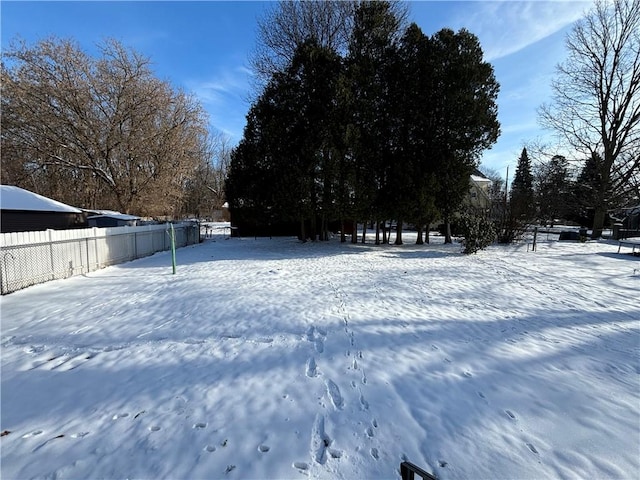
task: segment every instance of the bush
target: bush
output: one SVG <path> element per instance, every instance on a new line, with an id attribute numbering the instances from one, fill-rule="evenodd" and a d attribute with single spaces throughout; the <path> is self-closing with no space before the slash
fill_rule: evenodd
<path id="1" fill-rule="evenodd" d="M 494 242 L 496 237 L 496 233 L 493 225 L 491 221 L 484 217 L 465 213 L 459 218 L 459 225 L 462 231 L 464 238 L 463 244 L 464 246 L 463 253 L 468 254 L 474 253 L 485 248 Z"/>

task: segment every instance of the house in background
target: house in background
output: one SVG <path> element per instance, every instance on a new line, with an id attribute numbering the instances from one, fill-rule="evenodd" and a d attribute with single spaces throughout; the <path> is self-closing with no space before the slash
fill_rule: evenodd
<path id="1" fill-rule="evenodd" d="M 468 205 L 478 210 L 487 211 L 491 206 L 491 187 L 493 182 L 476 169 L 470 177 L 470 187 L 467 199 Z"/>
<path id="2" fill-rule="evenodd" d="M 78 228 L 84 228 L 88 226 L 86 215 L 83 211 L 79 209 L 15 186 L 0 185 L 0 233 L 11 232 L 38 231 L 50 229 L 59 230 Z"/>
<path id="3" fill-rule="evenodd" d="M 140 217 L 132 215 L 124 214 L 118 212 L 105 210 L 104 211 L 94 210 L 85 210 L 88 214 L 88 223 L 89 227 L 109 227 L 132 226 L 137 226 L 140 219 Z"/>

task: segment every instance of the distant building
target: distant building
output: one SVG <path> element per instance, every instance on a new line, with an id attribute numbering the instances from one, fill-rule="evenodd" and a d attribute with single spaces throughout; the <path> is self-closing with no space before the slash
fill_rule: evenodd
<path id="1" fill-rule="evenodd" d="M 0 233 L 11 232 L 40 231 L 50 229 L 59 230 L 88 227 L 86 215 L 82 210 L 15 186 L 0 185 Z"/>
<path id="2" fill-rule="evenodd" d="M 85 210 L 88 214 L 88 223 L 89 227 L 109 227 L 132 226 L 137 226 L 141 219 L 137 216 L 125 214 L 113 211 Z"/>
<path id="3" fill-rule="evenodd" d="M 493 182 L 476 169 L 470 177 L 470 187 L 467 201 L 468 205 L 474 208 L 485 211 L 491 207 L 491 197 L 490 193 Z"/>

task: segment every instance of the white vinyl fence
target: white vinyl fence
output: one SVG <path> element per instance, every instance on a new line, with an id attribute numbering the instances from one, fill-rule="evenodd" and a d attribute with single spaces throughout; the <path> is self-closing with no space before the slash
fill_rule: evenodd
<path id="1" fill-rule="evenodd" d="M 2 295 L 37 284 L 87 273 L 112 265 L 122 263 L 171 249 L 171 242 L 169 224 L 132 227 L 92 228 L 67 230 L 49 230 L 43 231 L 6 233 L 0 234 L 0 286 Z M 199 242 L 200 234 L 197 222 L 174 223 L 176 248 Z"/>

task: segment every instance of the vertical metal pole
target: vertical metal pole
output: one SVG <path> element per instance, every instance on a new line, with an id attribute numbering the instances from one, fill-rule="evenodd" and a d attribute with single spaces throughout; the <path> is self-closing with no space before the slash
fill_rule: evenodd
<path id="1" fill-rule="evenodd" d="M 175 245 L 175 233 L 174 228 L 172 223 L 170 223 L 170 236 L 171 242 L 172 262 L 172 266 L 173 274 L 177 273 L 176 272 L 176 266 Z"/>

